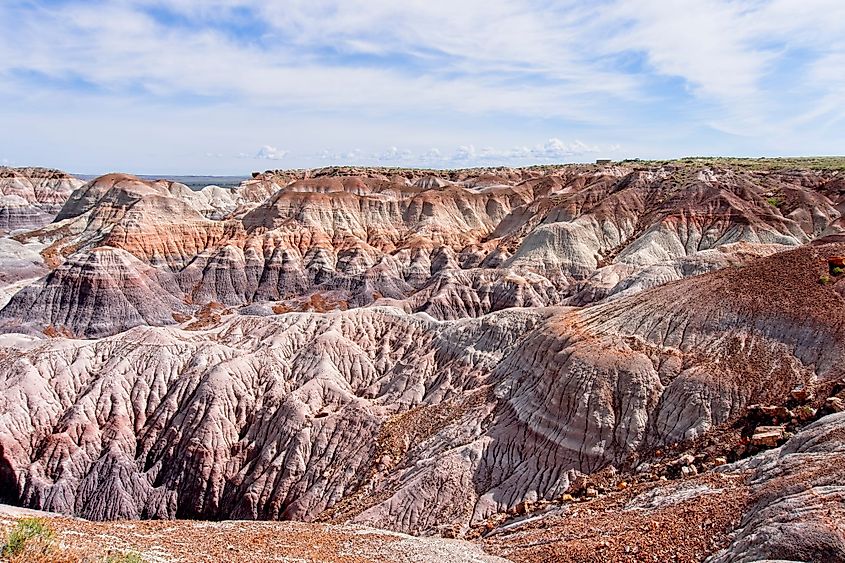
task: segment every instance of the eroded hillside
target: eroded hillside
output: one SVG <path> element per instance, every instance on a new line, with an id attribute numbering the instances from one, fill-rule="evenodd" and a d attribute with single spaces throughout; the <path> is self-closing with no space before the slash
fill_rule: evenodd
<path id="1" fill-rule="evenodd" d="M 815 530 L 794 557 L 845 553 L 838 524 L 823 519 L 808 498 L 841 496 L 834 471 L 817 460 L 840 452 L 834 428 L 843 405 L 845 246 L 841 233 L 845 177 L 839 169 L 677 162 L 462 171 L 343 169 L 263 173 L 230 192 L 110 174 L 76 188 L 49 224 L 3 239 L 8 303 L 0 312 L 0 479 L 6 502 L 99 520 L 135 518 L 276 519 L 362 524 L 407 533 L 483 538 L 487 548 L 514 560 L 585 559 L 587 546 L 633 560 L 638 552 L 695 561 L 712 554 L 721 562 L 775 554 L 799 528 Z M 667 526 L 659 550 L 640 531 Z M 669 526 L 685 514 L 705 535 Z M 776 490 L 808 510 L 783 512 Z M 799 468 L 792 456 L 821 450 Z M 812 468 L 817 478 L 785 476 Z M 542 535 L 559 525 L 571 535 Z M 695 509 L 711 502 L 723 512 Z"/>

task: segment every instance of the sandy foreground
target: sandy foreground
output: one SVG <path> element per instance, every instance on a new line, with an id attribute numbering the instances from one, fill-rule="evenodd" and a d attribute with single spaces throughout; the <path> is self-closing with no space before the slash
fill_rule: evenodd
<path id="1" fill-rule="evenodd" d="M 291 562 L 420 562 L 439 561 L 446 562 L 503 563 L 508 560 L 486 554 L 480 546 L 465 541 L 436 538 L 422 538 L 359 526 L 314 524 L 295 522 L 228 521 L 222 522 L 187 521 L 130 521 L 94 522 L 0 504 L 0 530 L 5 535 L 19 517 L 38 516 L 49 518 L 59 545 L 94 555 L 105 555 L 111 552 L 134 552 L 151 562 L 209 562 L 213 561 L 250 562 L 276 561 Z"/>

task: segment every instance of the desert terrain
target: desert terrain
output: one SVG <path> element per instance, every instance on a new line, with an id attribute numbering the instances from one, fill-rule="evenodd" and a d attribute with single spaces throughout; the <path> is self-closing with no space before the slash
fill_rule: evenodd
<path id="1" fill-rule="evenodd" d="M 104 561 L 112 549 L 151 561 L 754 561 L 759 560 L 832 561 L 845 559 L 845 297 L 845 162 L 841 159 L 692 159 L 454 170 L 346 167 L 258 172 L 235 188 L 192 189 L 180 183 L 113 173 L 86 182 L 64 172 L 39 168 L 0 168 L 0 503 L 0 527 L 8 533 L 28 508 L 51 526 L 54 548 Z"/>

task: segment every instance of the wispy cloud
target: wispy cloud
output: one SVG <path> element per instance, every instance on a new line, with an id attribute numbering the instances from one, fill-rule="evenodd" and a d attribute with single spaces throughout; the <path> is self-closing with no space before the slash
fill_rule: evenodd
<path id="1" fill-rule="evenodd" d="M 269 145 L 265 145 L 259 149 L 254 158 L 258 159 L 269 160 L 280 160 L 284 158 L 288 153 L 288 151 L 278 149 Z"/>
<path id="2" fill-rule="evenodd" d="M 0 6 L 0 118 L 18 125 L 15 136 L 0 140 L 0 149 L 19 162 L 43 158 L 25 148 L 50 144 L 57 157 L 92 163 L 119 149 L 130 155 L 125 162 L 153 168 L 160 159 L 189 162 L 189 154 L 231 154 L 219 164 L 236 168 L 242 149 L 276 138 L 290 153 L 267 147 L 247 158 L 287 161 L 293 166 L 368 159 L 374 162 L 518 162 L 574 159 L 621 143 L 643 157 L 712 152 L 845 152 L 842 137 L 828 124 L 842 120 L 845 95 L 841 69 L 845 50 L 845 4 L 839 0 L 750 0 L 679 0 L 670 6 L 659 0 L 606 0 L 602 2 L 525 0 L 414 1 L 398 3 L 386 0 L 291 0 L 283 3 L 252 0 L 65 0 L 56 2 L 9 0 Z M 83 125 L 101 132 L 77 144 L 67 143 L 61 130 Z M 535 144 L 536 138 L 585 139 L 581 146 L 574 141 Z M 359 150 L 323 149 L 330 141 Z M 42 119 L 56 128 L 26 127 Z"/>
<path id="3" fill-rule="evenodd" d="M 578 140 L 566 143 L 555 137 L 545 142 L 530 146 L 521 146 L 504 149 L 488 146 L 477 148 L 473 145 L 462 145 L 445 152 L 436 147 L 418 151 L 393 146 L 381 151 L 368 153 L 358 149 L 343 151 L 321 150 L 316 155 L 300 154 L 289 154 L 290 158 L 300 158 L 308 160 L 312 157 L 320 158 L 326 164 L 428 166 L 439 167 L 485 165 L 519 165 L 537 162 L 561 162 L 595 153 L 616 154 L 619 149 L 619 145 L 599 146 L 586 144 Z"/>
<path id="4" fill-rule="evenodd" d="M 602 151 L 601 147 L 588 145 L 578 140 L 570 143 L 566 143 L 557 138 L 552 138 L 543 144 L 538 144 L 532 147 L 524 146 L 503 150 L 488 146 L 476 149 L 474 145 L 460 146 L 453 154 L 449 160 L 457 162 L 465 161 L 491 163 L 504 163 L 540 161 L 564 161 L 573 157 L 578 157 Z"/>

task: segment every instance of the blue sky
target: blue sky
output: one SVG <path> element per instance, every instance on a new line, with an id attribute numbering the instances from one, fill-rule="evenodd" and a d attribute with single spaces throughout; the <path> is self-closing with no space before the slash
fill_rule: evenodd
<path id="1" fill-rule="evenodd" d="M 1 164 L 52 166 L 84 174 L 115 170 L 157 174 L 240 174 L 255 170 L 347 164 L 444 167 L 590 161 L 596 158 L 665 158 L 692 155 L 845 155 L 845 3 L 840 0 L 641 0 L 580 2 L 535 0 L 288 0 L 6 0 L 0 4 L 0 119 L 5 126 L 0 142 Z"/>

